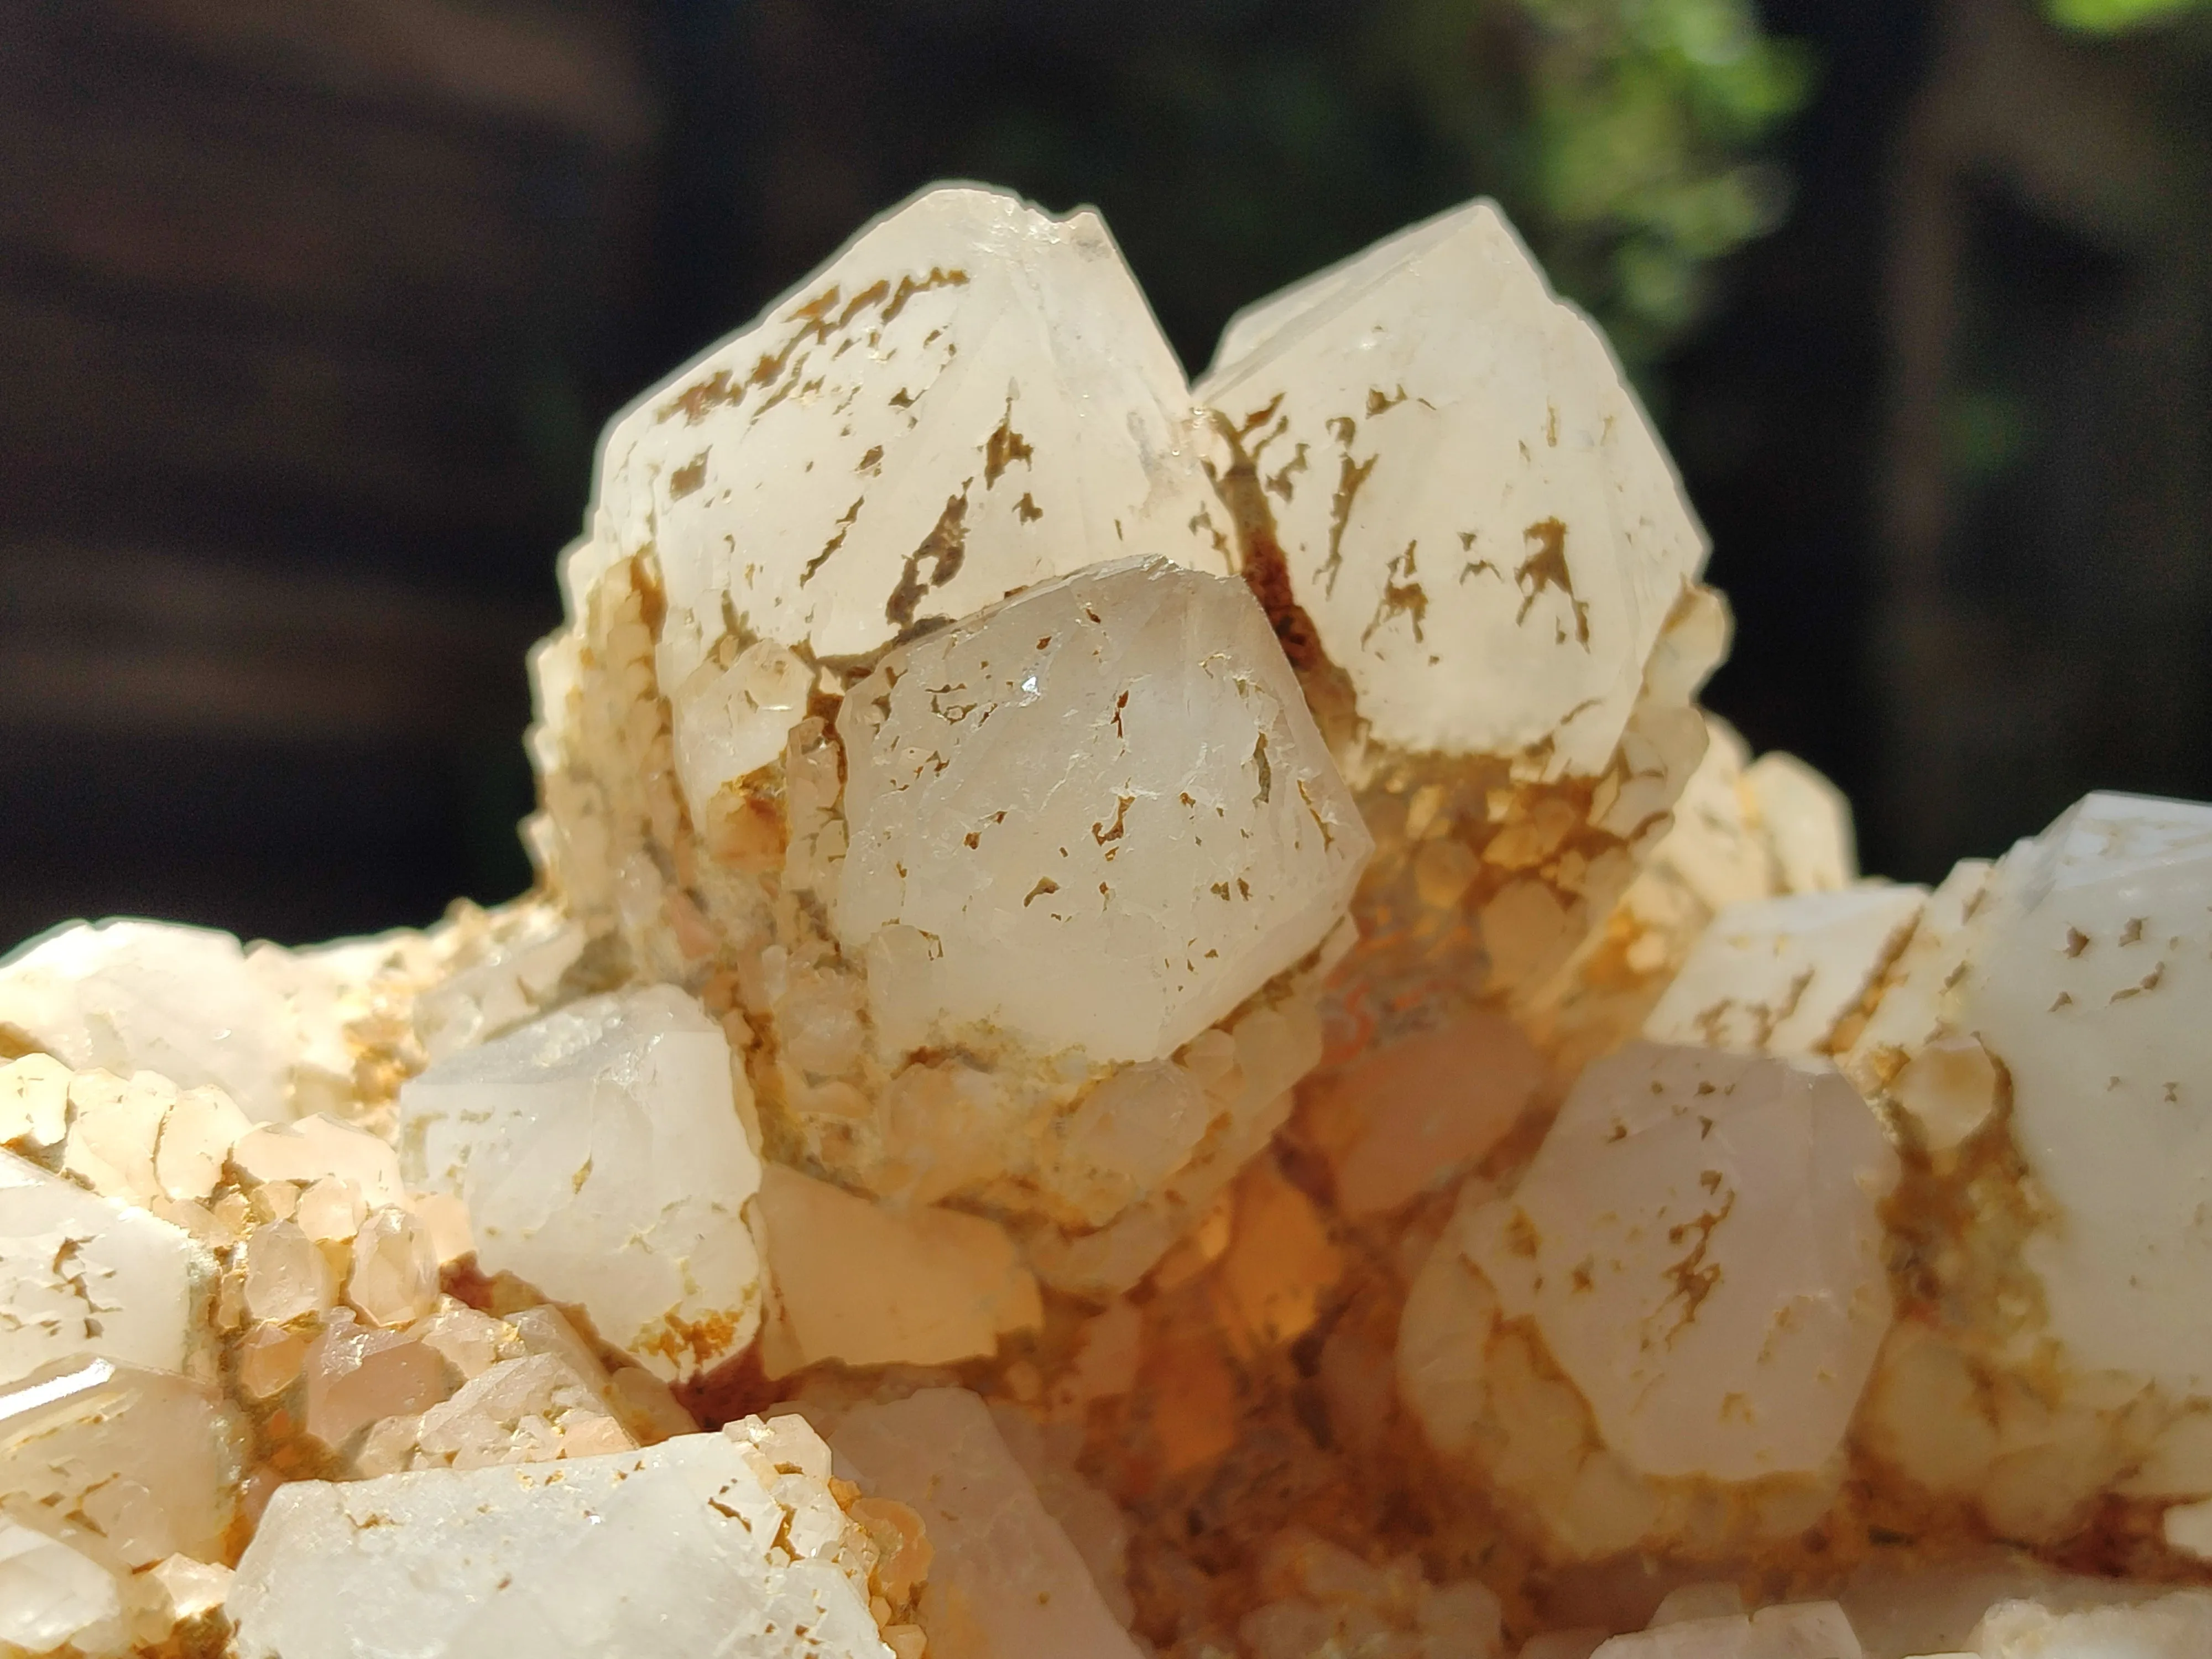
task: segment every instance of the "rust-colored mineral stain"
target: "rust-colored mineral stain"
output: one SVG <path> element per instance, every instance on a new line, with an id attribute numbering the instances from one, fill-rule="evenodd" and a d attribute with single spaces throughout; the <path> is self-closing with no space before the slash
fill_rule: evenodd
<path id="1" fill-rule="evenodd" d="M 959 495 L 950 496 L 936 525 L 915 551 L 907 556 L 899 582 L 886 602 L 885 618 L 902 631 L 913 626 L 920 603 L 926 593 L 943 586 L 957 576 L 964 561 L 965 518 L 968 504 L 965 484 Z M 921 574 L 925 560 L 931 566 L 926 580 Z"/>
<path id="2" fill-rule="evenodd" d="M 669 476 L 669 498 L 672 502 L 681 500 L 695 493 L 703 487 L 705 480 L 707 453 L 702 451 L 686 465 L 673 471 Z"/>
<path id="3" fill-rule="evenodd" d="M 1278 398 L 1237 425 L 1216 410 L 1210 416 L 1213 427 L 1231 452 L 1229 465 L 1217 471 L 1209 464 L 1208 471 L 1233 522 L 1241 575 L 1260 603 L 1292 665 L 1301 675 L 1324 671 L 1330 666 L 1310 618 L 1297 600 L 1259 472 L 1258 459 L 1267 441 L 1283 430 L 1276 418 L 1281 398 Z M 1275 429 L 1247 448 L 1246 440 L 1273 422 Z"/>
<path id="4" fill-rule="evenodd" d="M 866 496 L 857 497 L 835 524 L 833 532 L 819 552 L 813 556 L 803 568 L 799 579 L 799 585 L 805 586 L 834 554 L 841 548 L 851 527 L 857 519 L 865 503 Z M 871 453 L 880 456 L 878 449 Z"/>
<path id="5" fill-rule="evenodd" d="M 672 1364 L 681 1364 L 687 1352 L 695 1364 L 701 1364 L 728 1352 L 733 1345 L 738 1329 L 738 1315 L 720 1310 L 708 1312 L 696 1320 L 683 1320 L 672 1312 L 663 1316 L 663 1327 L 636 1342 L 635 1352 L 661 1356 Z"/>
<path id="6" fill-rule="evenodd" d="M 1514 579 L 1523 597 L 1516 623 L 1525 622 L 1536 600 L 1547 588 L 1556 588 L 1568 602 L 1574 616 L 1577 641 L 1587 647 L 1589 641 L 1587 605 L 1576 598 L 1566 556 L 1567 527 L 1555 516 L 1530 524 L 1523 532 L 1525 541 L 1534 550 L 1515 570 Z"/>
<path id="7" fill-rule="evenodd" d="M 1010 396 L 1002 420 L 987 440 L 984 447 L 985 462 L 984 478 L 987 490 L 993 487 L 1011 465 L 1017 461 L 1033 468 L 1033 451 L 1031 446 L 1012 425 L 1012 400 Z"/>

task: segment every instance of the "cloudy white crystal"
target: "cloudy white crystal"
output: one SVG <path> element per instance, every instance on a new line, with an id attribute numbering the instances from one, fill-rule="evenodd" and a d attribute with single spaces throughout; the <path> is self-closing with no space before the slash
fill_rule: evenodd
<path id="1" fill-rule="evenodd" d="M 1509 1317 L 1531 1317 L 1555 1359 L 1585 1397 L 1608 1446 L 1643 1474 L 1735 1480 L 1816 1471 L 1838 1449 L 1891 1314 L 1877 1205 L 1897 1180 L 1897 1162 L 1872 1114 L 1831 1066 L 1638 1043 L 1584 1072 L 1516 1192 L 1470 1218 L 1471 1255 Z"/>
<path id="2" fill-rule="evenodd" d="M 868 962 L 870 1006 L 883 1043 L 893 1052 L 982 1026 L 1014 1033 L 1036 1051 L 1079 1048 L 1097 1060 L 1146 1060 L 1170 1054 L 1319 945 L 1339 920 L 1371 844 L 1260 609 L 1241 584 L 1152 560 L 1115 562 L 1040 586 L 890 654 L 845 700 L 837 726 L 847 752 L 848 849 L 835 909 L 836 931 L 848 954 Z"/>
<path id="3" fill-rule="evenodd" d="M 1495 206 L 1477 202 L 1411 228 L 1239 316 L 1195 394 L 1217 418 L 1212 465 L 1225 472 L 1241 449 L 1265 488 L 1292 593 L 1311 619 L 1328 658 L 1347 673 L 1373 738 L 1405 750 L 1507 755 L 1546 747 L 1546 776 L 1603 771 L 1624 733 L 1661 629 L 1703 564 L 1705 545 L 1669 464 L 1601 338 L 1583 316 L 1559 301 Z"/>
<path id="4" fill-rule="evenodd" d="M 374 1632 L 379 1650 L 426 1659 L 891 1659 L 865 1597 L 838 1559 L 851 1541 L 840 1528 L 793 1524 L 799 1516 L 842 1517 L 821 1482 L 779 1470 L 741 1443 L 730 1434 L 684 1436 L 644 1450 L 522 1467 L 422 1470 L 346 1485 L 297 1481 L 277 1492 L 242 1560 L 228 1603 L 240 1659 L 357 1659 L 362 1633 Z"/>
<path id="5" fill-rule="evenodd" d="M 0 1499 L 19 1514 L 90 1529 L 128 1569 L 143 1569 L 176 1553 L 204 1561 L 221 1560 L 234 1520 L 244 1443 L 243 1427 L 212 1386 L 170 1373 L 91 1358 L 62 1362 L 0 1391 Z"/>
<path id="6" fill-rule="evenodd" d="M 94 1354 L 153 1369 L 182 1371 L 204 1338 L 197 1282 L 204 1273 L 201 1255 L 186 1234 L 140 1209 L 104 1199 L 7 1152 L 0 1152 L 0 1382 L 12 1381 L 55 1360 Z"/>
<path id="7" fill-rule="evenodd" d="M 728 1045 L 720 1028 L 673 987 L 648 987 L 576 1003 L 516 1032 L 440 1061 L 401 1090 L 402 1146 L 412 1184 L 455 1194 L 467 1204 L 479 1262 L 487 1272 L 510 1271 L 555 1298 L 582 1305 L 602 1337 L 664 1377 L 688 1376 L 737 1353 L 753 1338 L 761 1317 L 759 1258 L 744 1213 L 762 1176 L 737 1109 Z"/>
<path id="8" fill-rule="evenodd" d="M 24 945 L 0 962 L 0 1028 L 12 1028 L 78 1072 L 99 1067 L 125 1076 L 140 1070 L 155 1072 L 183 1087 L 219 1085 L 257 1121 L 289 1117 L 289 1075 L 293 1059 L 282 999 L 248 965 L 240 941 L 229 933 L 171 924 L 120 920 L 65 925 Z"/>
<path id="9" fill-rule="evenodd" d="M 878 222 L 759 319 L 640 399 L 611 430 L 603 453 L 594 525 L 604 560 L 653 550 L 668 607 L 656 651 L 659 683 L 674 704 L 678 750 L 696 811 L 717 787 L 775 757 L 811 676 L 796 659 L 864 656 L 926 617 L 958 617 L 1037 580 L 1139 550 L 1221 568 L 1189 520 L 1211 498 L 1188 448 L 1183 378 L 1103 223 L 1088 211 L 1055 221 L 1005 193 L 963 186 L 929 191 Z"/>
<path id="10" fill-rule="evenodd" d="M 1973 950 L 1972 984 L 1960 991 L 1958 1023 L 2010 1073 L 2013 1137 L 2062 1221 L 2032 1236 L 2025 1256 L 2043 1280 L 2051 1327 L 2081 1365 L 2136 1372 L 2181 1395 L 2212 1395 L 2212 1325 L 2202 1316 L 2212 1277 L 2212 1239 L 2203 1223 L 2212 1190 L 2212 1024 L 2202 1016 L 2212 988 L 2212 805 L 2100 793 L 2087 798 L 2000 866 Z"/>
<path id="11" fill-rule="evenodd" d="M 829 1436 L 838 1470 L 874 1493 L 908 1504 L 921 1515 L 934 1553 L 921 1612 L 933 1659 L 988 1659 L 996 1655 L 1052 1655 L 1054 1659 L 1135 1659 L 1138 1650 L 1106 1606 L 1083 1559 L 1042 1504 L 981 1399 L 965 1390 L 934 1388 L 895 1402 L 859 1407 L 846 1416 Z"/>
<path id="12" fill-rule="evenodd" d="M 1925 889 L 1869 881 L 1836 890 L 1797 893 L 1732 905 L 1714 917 L 1644 1024 L 1643 1036 L 1652 1042 L 1698 1044 L 1740 1052 L 1810 1055 L 1826 1052 L 1846 1019 L 1859 1012 L 1887 963 L 1905 944 L 1927 899 Z"/>

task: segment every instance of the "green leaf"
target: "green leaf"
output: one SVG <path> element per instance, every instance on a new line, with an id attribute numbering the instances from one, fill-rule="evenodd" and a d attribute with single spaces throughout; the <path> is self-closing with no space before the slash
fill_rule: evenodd
<path id="1" fill-rule="evenodd" d="M 2169 20 L 2191 11 L 2207 9 L 2209 0 L 2044 0 L 2046 15 L 2061 26 L 2086 33 L 2109 33 L 2123 32 Z"/>

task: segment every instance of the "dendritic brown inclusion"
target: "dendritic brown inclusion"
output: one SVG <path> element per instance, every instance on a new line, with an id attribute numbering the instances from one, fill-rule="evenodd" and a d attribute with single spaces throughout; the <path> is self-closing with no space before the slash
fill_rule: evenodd
<path id="1" fill-rule="evenodd" d="M 2211 806 L 2093 794 L 2038 837 L 1927 890 L 1860 877 L 1841 796 L 1790 756 L 1757 757 L 1695 701 L 1729 633 L 1674 470 L 1596 331 L 1558 300 L 1493 206 L 1444 213 L 1239 314 L 1196 385 L 1184 380 L 1102 222 L 966 186 L 929 191 L 872 227 L 755 324 L 643 395 L 605 435 L 586 531 L 560 563 L 567 622 L 533 653 L 534 890 L 419 931 L 293 950 L 153 921 L 72 923 L 0 961 L 0 1655 L 902 1659 L 2017 1659 L 2212 1652 Z"/>

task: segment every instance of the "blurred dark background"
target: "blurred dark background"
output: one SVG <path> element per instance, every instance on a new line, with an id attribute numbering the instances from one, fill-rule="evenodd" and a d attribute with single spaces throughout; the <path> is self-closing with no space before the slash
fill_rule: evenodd
<path id="1" fill-rule="evenodd" d="M 873 214 L 934 177 L 968 175 L 1104 211 L 1188 366 L 1199 370 L 1233 308 L 1413 219 L 1480 191 L 1500 197 L 1567 290 L 1607 321 L 1675 450 L 1738 614 L 1739 643 L 1709 698 L 1757 744 L 1803 753 L 1853 794 L 1868 867 L 1925 880 L 1963 854 L 1995 852 L 2094 786 L 2212 797 L 2212 9 L 2178 0 L 15 0 L 0 28 L 0 943 L 76 914 L 152 913 L 292 941 L 431 919 L 455 892 L 493 901 L 527 883 L 514 824 L 530 805 L 522 652 L 557 619 L 553 557 L 580 524 L 598 428 L 631 393 L 750 316 Z"/>

